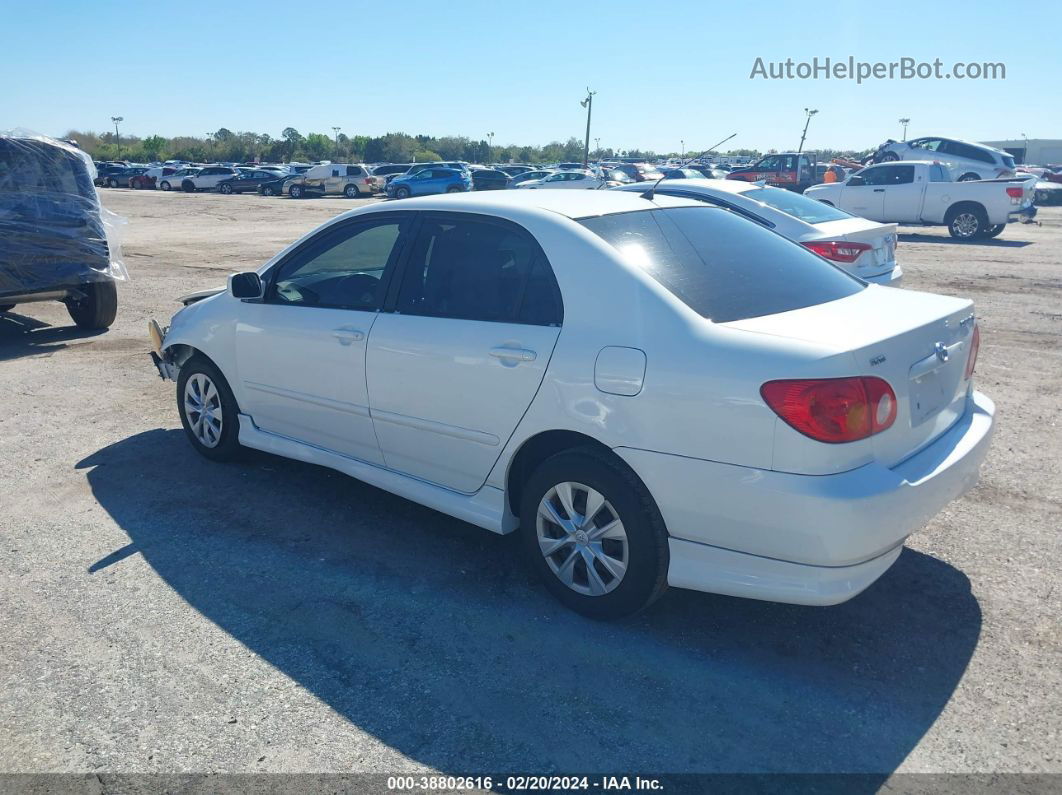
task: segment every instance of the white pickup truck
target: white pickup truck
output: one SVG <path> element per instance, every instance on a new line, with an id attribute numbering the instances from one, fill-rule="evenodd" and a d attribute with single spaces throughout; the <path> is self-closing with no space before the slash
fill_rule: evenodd
<path id="1" fill-rule="evenodd" d="M 805 190 L 805 195 L 869 220 L 910 225 L 946 225 L 952 237 L 962 240 L 993 237 L 999 234 L 1008 222 L 1034 217 L 1036 210 L 1033 206 L 1035 179 L 1009 178 L 955 182 L 946 165 L 928 161 L 904 161 L 869 166 L 858 171 L 842 182 L 815 185 Z"/>

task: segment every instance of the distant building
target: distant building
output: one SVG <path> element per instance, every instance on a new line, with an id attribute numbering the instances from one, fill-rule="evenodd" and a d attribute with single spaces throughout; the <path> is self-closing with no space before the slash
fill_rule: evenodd
<path id="1" fill-rule="evenodd" d="M 1014 157 L 1017 164 L 1045 165 L 1050 164 L 1062 164 L 1062 139 L 1021 139 L 990 141 L 984 141 L 980 143 L 1006 151 Z"/>

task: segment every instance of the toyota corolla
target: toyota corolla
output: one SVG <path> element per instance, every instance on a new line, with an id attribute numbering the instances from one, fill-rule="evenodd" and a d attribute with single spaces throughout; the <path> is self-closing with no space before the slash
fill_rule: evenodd
<path id="1" fill-rule="evenodd" d="M 420 198 L 352 210 L 328 222 L 253 271 L 231 276 L 226 290 L 190 298 L 165 330 L 152 325 L 158 371 L 177 383 L 177 409 L 191 445 L 208 459 L 227 460 L 248 447 L 326 466 L 497 533 L 519 532 L 527 559 L 562 603 L 591 617 L 614 618 L 642 609 L 670 586 L 783 602 L 825 605 L 849 600 L 881 576 L 898 557 L 906 537 L 975 484 L 992 433 L 994 404 L 972 386 L 980 333 L 970 300 L 870 285 L 804 248 L 729 209 L 675 197 L 611 191 L 511 191 Z"/>

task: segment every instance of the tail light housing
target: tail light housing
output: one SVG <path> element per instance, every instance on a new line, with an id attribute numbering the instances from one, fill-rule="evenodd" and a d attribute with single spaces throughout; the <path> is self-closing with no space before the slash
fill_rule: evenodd
<path id="1" fill-rule="evenodd" d="M 1021 198 L 1024 192 L 1023 187 L 1019 186 L 1006 186 L 1006 192 L 1009 197 L 1017 199 Z"/>
<path id="2" fill-rule="evenodd" d="M 761 386 L 760 393 L 767 405 L 784 421 L 799 432 L 815 440 L 827 443 L 845 443 L 861 440 L 888 429 L 895 422 L 897 411 L 896 395 L 887 381 L 877 377 L 848 377 L 844 378 L 779 380 L 767 382 Z"/>
<path id="3" fill-rule="evenodd" d="M 854 262 L 865 252 L 873 249 L 869 244 L 840 240 L 842 241 L 807 241 L 802 243 L 803 246 L 825 258 L 832 261 L 849 264 Z"/>
<path id="4" fill-rule="evenodd" d="M 978 325 L 974 325 L 970 345 L 970 349 L 966 366 L 964 378 L 968 381 L 973 375 L 979 350 L 980 340 L 980 333 Z"/>

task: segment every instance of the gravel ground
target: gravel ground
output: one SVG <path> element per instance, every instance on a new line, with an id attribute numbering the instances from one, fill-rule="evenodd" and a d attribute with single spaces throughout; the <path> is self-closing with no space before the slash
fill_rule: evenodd
<path id="1" fill-rule="evenodd" d="M 942 229 L 904 230 L 899 250 L 908 288 L 971 296 L 983 323 L 978 383 L 999 405 L 998 430 L 979 486 L 914 536 L 895 567 L 865 593 L 838 608 L 803 608 L 672 590 L 641 617 L 615 625 L 590 622 L 559 608 L 516 564 L 514 543 L 323 469 L 258 454 L 238 465 L 216 465 L 196 456 L 180 432 L 172 384 L 159 381 L 147 357 L 146 320 L 169 321 L 177 295 L 222 283 L 226 273 L 252 267 L 320 222 L 361 202 L 120 191 L 105 191 L 105 204 L 127 218 L 125 256 L 132 279 L 120 288 L 119 321 L 104 335 L 78 334 L 60 304 L 30 305 L 0 317 L 0 707 L 0 771 L 162 772 L 197 771 L 658 771 L 1062 772 L 1062 650 L 1059 528 L 1062 524 L 1062 432 L 1062 208 L 1042 211 L 1043 226 L 1012 226 L 990 243 L 954 244 Z"/>

